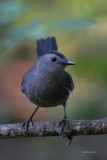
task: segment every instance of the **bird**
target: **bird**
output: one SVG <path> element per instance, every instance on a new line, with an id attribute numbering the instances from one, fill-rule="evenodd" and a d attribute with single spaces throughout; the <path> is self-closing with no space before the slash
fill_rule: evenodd
<path id="1" fill-rule="evenodd" d="M 24 122 L 22 126 L 25 128 L 26 132 L 28 131 L 29 125 L 30 124 L 34 125 L 33 124 L 32 119 L 39 107 L 55 107 L 61 104 L 64 108 L 64 117 L 60 124 L 64 127 L 68 121 L 67 118 L 66 109 L 66 105 L 70 92 L 72 92 L 74 88 L 74 84 L 72 78 L 69 73 L 66 72 L 65 69 L 68 65 L 74 65 L 76 64 L 72 61 L 68 61 L 67 59 L 62 53 L 58 52 L 57 46 L 56 39 L 55 37 L 48 37 L 45 39 L 41 39 L 37 40 L 37 46 L 36 53 L 38 58 L 34 65 L 27 71 L 23 77 L 21 85 L 21 90 L 25 95 L 29 101 L 30 101 L 37 106 L 36 107 L 34 111 L 31 115 L 28 120 Z"/>

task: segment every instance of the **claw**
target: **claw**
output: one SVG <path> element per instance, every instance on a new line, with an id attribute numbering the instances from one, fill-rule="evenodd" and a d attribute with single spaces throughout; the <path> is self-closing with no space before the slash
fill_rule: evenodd
<path id="1" fill-rule="evenodd" d="M 64 119 L 59 123 L 60 127 L 62 124 L 61 133 L 63 137 L 64 135 L 64 127 L 67 126 L 68 126 L 69 130 L 70 129 L 67 118 L 65 116 Z"/>
<path id="2" fill-rule="evenodd" d="M 29 119 L 23 123 L 22 126 L 25 130 L 27 133 L 29 125 L 31 123 L 32 126 L 34 126 L 33 122 L 31 122 L 33 121 Z"/>
<path id="3" fill-rule="evenodd" d="M 66 137 L 68 138 L 67 146 L 70 146 L 73 138 L 73 137 L 72 133 L 71 135 Z"/>
<path id="4" fill-rule="evenodd" d="M 65 137 L 66 135 L 64 132 L 64 127 L 66 127 L 66 125 L 69 129 L 71 133 L 71 129 L 71 127 L 70 129 L 69 123 L 66 117 L 64 117 L 64 119 L 59 123 L 60 127 L 62 124 L 61 133 L 62 137 Z M 70 146 L 73 136 L 74 135 L 70 134 L 71 135 L 67 136 L 68 140 L 67 146 Z"/>

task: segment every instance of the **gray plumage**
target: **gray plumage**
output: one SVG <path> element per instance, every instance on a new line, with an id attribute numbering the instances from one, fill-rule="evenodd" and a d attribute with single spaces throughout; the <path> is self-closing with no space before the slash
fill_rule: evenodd
<path id="1" fill-rule="evenodd" d="M 37 40 L 37 50 L 36 52 L 38 56 L 38 59 L 34 66 L 27 72 L 25 74 L 22 81 L 21 90 L 26 96 L 30 101 L 38 106 L 45 107 L 52 107 L 60 105 L 64 105 L 64 108 L 70 92 L 72 92 L 74 88 L 74 84 L 71 76 L 65 71 L 64 70 L 67 65 L 71 65 L 75 64 L 74 62 L 70 61 L 67 60 L 65 56 L 61 53 L 57 51 L 57 47 L 56 40 L 54 37 L 50 37 L 45 40 L 46 39 Z M 24 125 L 27 123 L 27 128 L 29 124 L 28 122 L 28 120 Z M 30 121 L 32 121 L 32 120 L 33 115 L 31 118 L 30 116 Z M 65 116 L 67 119 L 66 115 Z"/>

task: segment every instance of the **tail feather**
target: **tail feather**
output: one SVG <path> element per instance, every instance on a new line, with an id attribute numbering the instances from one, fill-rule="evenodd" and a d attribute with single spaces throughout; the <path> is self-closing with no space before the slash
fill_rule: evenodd
<path id="1" fill-rule="evenodd" d="M 43 39 L 37 40 L 37 51 L 36 49 L 38 57 L 42 56 L 43 55 L 48 51 L 53 50 L 57 51 L 57 46 L 55 37 L 48 37 L 47 39 Z"/>

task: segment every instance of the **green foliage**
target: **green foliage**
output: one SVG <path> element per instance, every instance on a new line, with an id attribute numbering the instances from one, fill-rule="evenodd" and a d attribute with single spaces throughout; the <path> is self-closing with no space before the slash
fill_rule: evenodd
<path id="1" fill-rule="evenodd" d="M 0 2 L 0 15 L 1 13 L 0 17 L 1 19 L 0 20 L 0 24 L 1 26 L 6 25 L 7 25 L 12 22 L 13 19 L 17 17 L 16 16 L 20 15 L 22 13 L 23 9 L 23 8 L 22 4 L 17 1 L 18 2 L 9 1 L 11 2 L 6 1 L 8 2 Z"/>
<path id="2" fill-rule="evenodd" d="M 74 20 L 70 19 L 65 20 L 65 16 L 62 20 L 57 20 L 60 18 L 60 14 L 56 15 L 57 14 L 53 14 L 51 18 L 50 15 L 50 9 L 52 9 L 54 13 L 55 13 L 54 9 L 55 9 L 53 5 L 48 6 L 47 2 L 46 0 L 46 3 L 48 7 L 50 7 L 45 10 L 43 5 L 45 2 L 41 1 L 44 3 L 42 5 L 38 1 L 36 4 L 38 5 L 33 5 L 33 1 L 27 3 L 24 1 L 19 1 L 15 0 L 17 1 L 12 1 L 0 2 L 0 24 L 2 32 L 0 41 L 1 45 L 0 49 L 1 51 L 0 58 L 2 66 L 4 64 L 5 64 L 6 59 L 11 58 L 13 55 L 12 49 L 11 49 L 11 53 L 9 49 L 5 51 L 5 48 L 13 48 L 17 47 L 25 39 L 35 40 L 40 38 L 45 37 L 52 32 L 60 32 L 65 30 L 65 31 L 69 29 L 69 32 L 73 32 L 73 30 L 78 30 L 89 27 L 89 26 L 94 24 L 96 23 L 95 21 L 83 20 Z M 63 8 L 65 4 L 64 0 L 62 3 L 63 6 L 58 10 L 56 8 L 56 12 L 62 12 L 62 8 Z M 43 9 L 44 13 L 43 17 L 41 17 L 41 12 Z M 53 2 L 59 4 L 60 6 L 59 2 Z M 39 4 L 40 6 L 39 10 L 38 8 Z M 51 1 L 50 4 L 52 3 Z M 32 6 L 32 11 L 31 9 Z"/>

